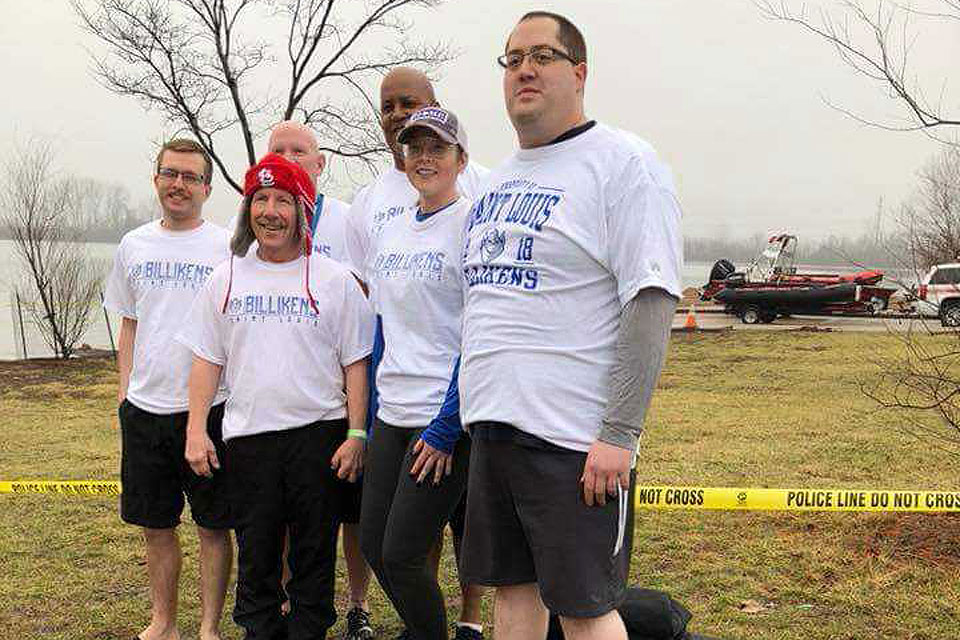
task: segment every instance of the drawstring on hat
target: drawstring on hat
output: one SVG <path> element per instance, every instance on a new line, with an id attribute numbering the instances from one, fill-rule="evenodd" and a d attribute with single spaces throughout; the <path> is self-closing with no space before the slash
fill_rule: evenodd
<path id="1" fill-rule="evenodd" d="M 227 307 L 232 287 L 233 273 L 233 267 L 234 255 L 231 253 L 229 260 L 229 272 L 228 285 L 225 297 L 223 303 L 221 313 L 225 315 L 227 310 Z"/>
<path id="2" fill-rule="evenodd" d="M 311 226 L 311 219 L 305 215 L 301 222 L 301 234 L 304 244 L 303 250 L 305 254 L 305 289 L 312 309 L 319 315 L 319 308 L 312 294 L 309 283 L 310 269 L 310 258 L 313 248 L 312 234 L 310 230 Z M 308 210 L 308 206 L 304 200 L 302 195 L 301 200 L 305 212 Z M 312 218 L 312 210 L 313 204 L 311 201 L 309 208 L 311 212 L 310 217 Z"/>

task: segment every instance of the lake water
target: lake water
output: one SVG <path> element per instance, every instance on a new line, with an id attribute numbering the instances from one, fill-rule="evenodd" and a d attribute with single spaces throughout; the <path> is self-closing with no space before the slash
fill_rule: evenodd
<path id="1" fill-rule="evenodd" d="M 19 333 L 15 331 L 16 306 L 12 299 L 14 288 L 19 285 L 23 293 L 23 271 L 12 241 L 0 240 L 0 360 L 18 358 L 18 344 L 21 340 Z M 107 320 L 101 307 L 97 306 L 91 313 L 92 321 L 81 342 L 96 348 L 110 349 L 110 341 Z M 690 261 L 685 263 L 682 273 L 682 288 L 704 286 L 713 263 Z M 32 357 L 48 357 L 53 355 L 32 323 L 26 310 L 24 312 L 27 356 Z M 104 263 L 104 274 L 112 259 L 117 245 L 105 243 L 87 243 L 85 247 L 90 256 Z M 800 270 L 809 271 L 843 273 L 854 271 L 858 269 L 833 266 L 804 265 Z M 115 341 L 119 328 L 119 318 L 110 313 L 109 322 Z"/>
<path id="2" fill-rule="evenodd" d="M 18 359 L 18 343 L 21 343 L 21 335 L 15 331 L 17 309 L 13 294 L 14 290 L 19 287 L 23 299 L 24 294 L 33 295 L 33 290 L 26 287 L 25 273 L 12 241 L 0 240 L 0 359 Z M 98 306 L 91 310 L 91 322 L 81 342 L 100 348 L 111 348 L 106 319 L 102 308 Z M 48 357 L 54 354 L 47 346 L 31 320 L 27 309 L 22 309 L 23 314 L 27 353 L 28 357 Z M 102 243 L 86 243 L 85 248 L 89 255 L 103 264 L 104 270 L 108 269 L 116 248 L 116 244 Z M 110 321 L 115 340 L 119 326 L 117 316 L 111 316 Z"/>

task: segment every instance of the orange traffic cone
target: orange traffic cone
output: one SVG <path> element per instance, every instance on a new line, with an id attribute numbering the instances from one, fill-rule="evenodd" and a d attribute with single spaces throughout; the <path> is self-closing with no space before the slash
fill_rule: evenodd
<path id="1" fill-rule="evenodd" d="M 685 319 L 683 329 L 689 331 L 694 331 L 698 329 L 698 325 L 696 316 L 695 307 L 692 303 L 689 308 Z"/>

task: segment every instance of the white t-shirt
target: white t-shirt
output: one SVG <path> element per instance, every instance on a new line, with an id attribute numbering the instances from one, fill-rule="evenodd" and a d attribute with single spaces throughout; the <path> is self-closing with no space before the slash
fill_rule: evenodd
<path id="1" fill-rule="evenodd" d="M 322 201 L 319 196 L 315 210 L 316 224 L 313 234 L 313 243 L 314 253 L 318 253 L 341 263 L 346 262 L 345 233 L 345 224 L 351 205 L 332 197 L 323 194 Z"/>
<path id="2" fill-rule="evenodd" d="M 390 219 L 410 214 L 411 210 L 415 211 L 418 194 L 404 173 L 392 166 L 372 183 L 360 190 L 350 207 L 345 233 L 346 245 L 346 261 L 365 282 L 369 282 L 370 241 Z M 489 170 L 475 163 L 469 162 L 457 178 L 459 192 L 469 200 L 473 200 L 482 187 Z"/>
<path id="3" fill-rule="evenodd" d="M 224 229 L 207 221 L 189 231 L 171 231 L 164 228 L 158 219 L 145 224 L 125 234 L 118 247 L 104 293 L 104 307 L 118 314 L 137 321 L 132 367 L 127 390 L 127 399 L 142 410 L 165 415 L 188 410 L 188 379 L 192 358 L 190 352 L 173 339 L 186 320 L 193 301 L 214 268 L 228 257 L 228 235 Z M 225 392 L 221 386 L 215 402 L 223 401 Z"/>
<path id="4" fill-rule="evenodd" d="M 390 217 L 370 240 L 369 284 L 371 295 L 382 318 L 384 354 L 377 370 L 376 385 L 379 396 L 379 418 L 390 425 L 407 427 L 424 427 L 436 416 L 443 402 L 460 349 L 461 314 L 463 303 L 463 286 L 461 264 L 462 237 L 470 202 L 464 197 L 422 221 L 416 219 L 417 206 L 406 207 L 403 215 Z"/>
<path id="5" fill-rule="evenodd" d="M 613 364 L 621 309 L 642 288 L 657 287 L 679 298 L 682 255 L 679 206 L 669 169 L 657 159 L 654 149 L 633 135 L 599 124 L 574 138 L 544 147 L 520 150 L 489 175 L 486 192 L 477 198 L 470 212 L 464 254 L 465 299 L 460 384 L 462 422 L 499 421 L 568 449 L 587 451 L 597 437 L 607 400 L 607 382 Z"/>
<path id="6" fill-rule="evenodd" d="M 188 323 L 176 337 L 200 358 L 223 366 L 222 376 L 229 390 L 223 423 L 223 439 L 306 426 L 314 421 L 339 419 L 346 416 L 343 368 L 371 354 L 374 321 L 367 300 L 349 269 L 325 256 L 311 255 L 309 285 L 319 313 L 312 308 L 305 286 L 307 260 L 302 257 L 286 263 L 263 262 L 252 249 L 245 258 L 234 258 L 232 281 L 229 261 L 216 269 L 195 302 Z M 224 313 L 224 302 L 229 290 L 229 299 Z"/>

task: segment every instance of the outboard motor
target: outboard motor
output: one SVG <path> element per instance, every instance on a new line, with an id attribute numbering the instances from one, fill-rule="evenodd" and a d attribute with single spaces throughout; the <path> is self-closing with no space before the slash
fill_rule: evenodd
<path id="1" fill-rule="evenodd" d="M 712 281 L 720 281 L 724 280 L 736 270 L 734 264 L 730 261 L 726 259 L 719 259 L 714 265 L 711 270 L 709 280 Z"/>

